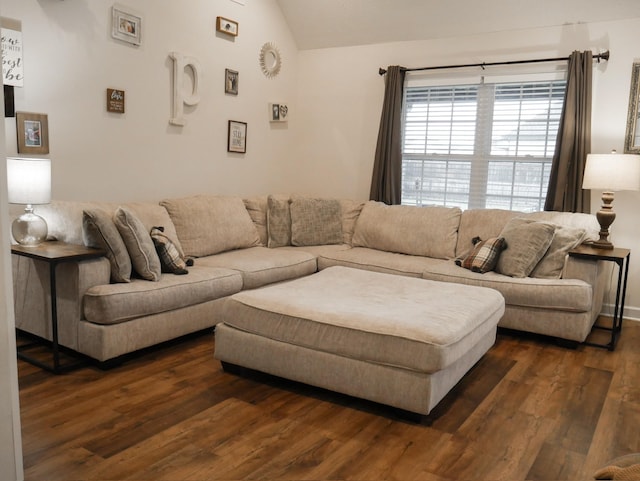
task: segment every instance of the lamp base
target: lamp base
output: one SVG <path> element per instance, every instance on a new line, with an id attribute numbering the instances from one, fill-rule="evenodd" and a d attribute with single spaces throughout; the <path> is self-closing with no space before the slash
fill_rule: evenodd
<path id="1" fill-rule="evenodd" d="M 606 191 L 602 193 L 602 199 L 603 203 L 600 210 L 596 213 L 596 217 L 600 226 L 599 239 L 591 244 L 593 247 L 601 249 L 613 249 L 614 247 L 612 243 L 608 240 L 609 234 L 609 228 L 616 218 L 616 215 L 612 208 L 612 203 L 614 199 L 614 192 Z"/>
<path id="2" fill-rule="evenodd" d="M 599 241 L 594 241 L 589 243 L 588 245 L 594 248 L 599 249 L 609 250 L 614 248 L 614 246 L 611 242 L 604 240 L 597 240 Z"/>
<path id="3" fill-rule="evenodd" d="M 13 221 L 12 226 L 12 234 L 15 241 L 22 245 L 29 246 L 36 246 L 47 240 L 48 228 L 45 219 L 34 213 L 31 205 L 26 205 L 24 213 Z"/>

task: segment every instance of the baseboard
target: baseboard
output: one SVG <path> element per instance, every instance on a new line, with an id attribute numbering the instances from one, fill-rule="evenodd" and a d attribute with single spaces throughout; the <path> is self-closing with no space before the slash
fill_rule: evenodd
<path id="1" fill-rule="evenodd" d="M 629 320 L 630 321 L 640 321 L 640 307 L 630 306 L 625 306 L 624 311 L 624 316 L 625 321 Z M 602 306 L 601 315 L 612 316 L 614 309 L 614 304 L 605 304 Z"/>

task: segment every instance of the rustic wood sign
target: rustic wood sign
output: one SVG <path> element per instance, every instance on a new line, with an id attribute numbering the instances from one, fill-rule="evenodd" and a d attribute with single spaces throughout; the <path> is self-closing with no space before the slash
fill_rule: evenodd
<path id="1" fill-rule="evenodd" d="M 125 113 L 125 90 L 120 90 L 108 88 L 106 102 L 107 100 L 107 111 L 115 113 Z"/>

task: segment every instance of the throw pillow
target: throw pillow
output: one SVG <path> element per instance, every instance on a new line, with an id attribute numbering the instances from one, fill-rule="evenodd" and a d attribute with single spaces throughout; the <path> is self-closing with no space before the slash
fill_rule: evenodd
<path id="1" fill-rule="evenodd" d="M 339 200 L 297 197 L 292 198 L 290 205 L 291 227 L 291 244 L 295 246 L 329 245 L 342 243 L 343 238 L 342 227 L 341 206 Z"/>
<path id="2" fill-rule="evenodd" d="M 102 249 L 110 263 L 111 271 L 111 278 L 112 282 L 130 282 L 132 267 L 131 261 L 126 247 L 122 238 L 115 225 L 111 216 L 101 209 L 89 209 L 83 211 L 83 235 L 85 245 Z"/>
<path id="3" fill-rule="evenodd" d="M 119 207 L 116 211 L 114 218 L 114 222 L 126 246 L 130 256 L 134 271 L 143 279 L 153 281 L 159 281 L 161 277 L 161 265 L 152 240 L 143 223 L 130 211 L 123 207 Z"/>
<path id="4" fill-rule="evenodd" d="M 268 195 L 267 218 L 268 242 L 268 247 L 279 247 L 291 245 L 291 225 L 290 202 L 289 198 L 284 198 Z"/>
<path id="5" fill-rule="evenodd" d="M 555 233 L 552 241 L 547 252 L 531 273 L 531 277 L 539 278 L 556 279 L 561 277 L 565 262 L 566 257 L 569 251 L 583 242 L 587 234 L 585 229 L 565 226 L 556 226 Z"/>
<path id="6" fill-rule="evenodd" d="M 483 241 L 477 236 L 473 241 L 474 246 L 470 254 L 463 259 L 457 259 L 455 262 L 457 265 L 481 274 L 494 270 L 500 255 L 505 247 L 505 239 L 501 237 L 491 238 Z"/>
<path id="7" fill-rule="evenodd" d="M 182 257 L 176 246 L 164 233 L 164 227 L 158 226 L 151 229 L 150 235 L 153 242 L 161 264 L 161 271 L 180 275 L 188 274 L 187 265 L 193 265 L 192 259 L 190 264 L 188 263 L 189 259 L 185 261 Z"/>
<path id="8" fill-rule="evenodd" d="M 528 277 L 540 260 L 546 253 L 552 241 L 556 227 L 551 223 L 538 222 L 521 218 L 513 218 L 506 224 L 499 236 L 505 239 L 506 247 L 500 256 L 495 270 L 502 274 L 518 278 Z"/>

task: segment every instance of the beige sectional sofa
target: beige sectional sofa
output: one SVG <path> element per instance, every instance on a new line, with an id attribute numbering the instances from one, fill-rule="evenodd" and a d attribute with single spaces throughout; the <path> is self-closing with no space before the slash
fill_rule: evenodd
<path id="1" fill-rule="evenodd" d="M 36 210 L 48 221 L 50 237 L 66 242 L 97 244 L 96 233 L 90 229 L 85 213 L 126 214 L 138 220 L 146 232 L 159 225 L 181 254 L 196 258 L 187 275 L 157 272 L 157 281 L 141 279 L 135 272 L 149 266 L 148 240 L 138 231 L 136 254 L 126 245 L 134 270 L 125 282 L 114 282 L 114 258 L 103 258 L 59 265 L 58 270 L 58 298 L 59 338 L 62 345 L 100 361 L 108 361 L 133 351 L 216 325 L 224 298 L 238 292 L 302 277 L 331 266 L 344 266 L 447 282 L 490 287 L 503 293 L 507 308 L 499 326 L 547 335 L 578 342 L 584 341 L 601 309 L 607 275 L 603 263 L 566 257 L 567 245 L 546 247 L 535 269 L 554 258 L 555 271 L 542 277 L 513 277 L 495 272 L 480 274 L 455 265 L 454 259 L 464 257 L 472 250 L 474 236 L 484 239 L 499 236 L 511 219 L 518 217 L 555 226 L 554 240 L 562 228 L 578 229 L 583 235 L 573 241 L 596 239 L 599 226 L 593 215 L 544 212 L 529 214 L 497 210 L 461 210 L 457 208 L 389 206 L 380 203 L 280 195 L 258 196 L 244 199 L 230 196 L 202 195 L 161 201 L 123 204 L 57 201 Z M 50 339 L 47 266 L 31 258 L 13 256 L 14 288 L 17 328 Z M 126 274 L 126 263 L 117 267 Z M 452 298 L 451 303 L 465 300 Z"/>

